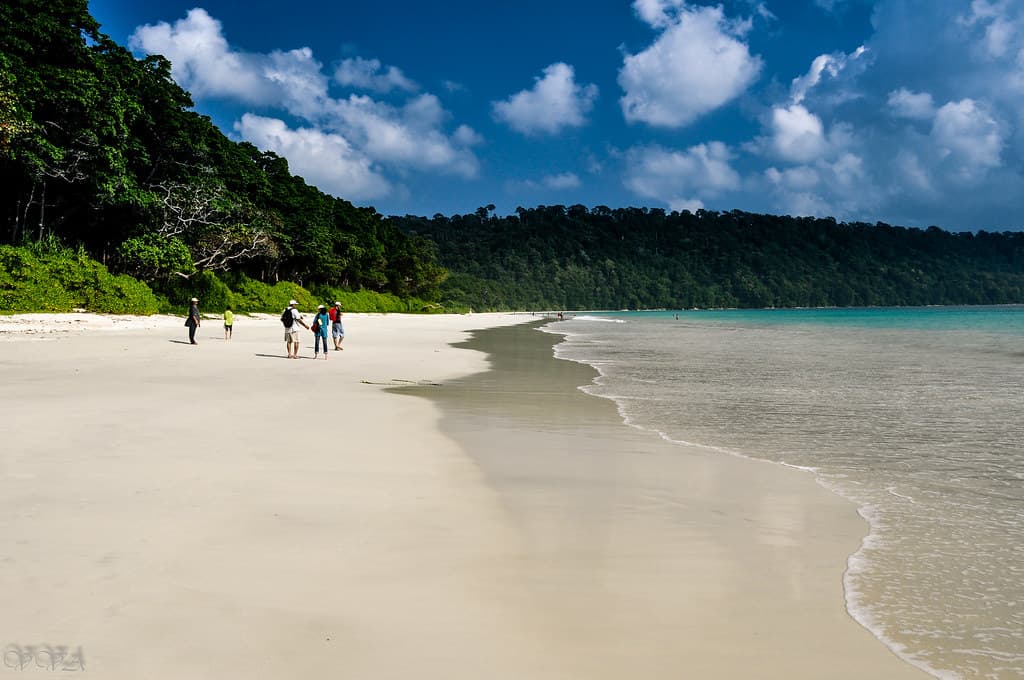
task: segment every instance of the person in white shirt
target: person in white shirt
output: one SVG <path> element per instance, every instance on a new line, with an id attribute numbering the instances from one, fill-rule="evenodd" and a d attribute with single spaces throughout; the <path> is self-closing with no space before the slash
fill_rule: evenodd
<path id="1" fill-rule="evenodd" d="M 308 329 L 309 328 L 296 308 L 297 301 L 293 299 L 289 303 L 289 308 L 282 313 L 282 317 L 290 310 L 292 320 L 292 324 L 285 326 L 285 340 L 286 344 L 287 358 L 293 359 L 297 359 L 300 346 L 298 324 Z"/>

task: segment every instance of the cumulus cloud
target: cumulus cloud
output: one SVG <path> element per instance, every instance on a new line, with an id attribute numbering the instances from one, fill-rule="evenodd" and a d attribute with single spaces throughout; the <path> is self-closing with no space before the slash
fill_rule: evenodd
<path id="1" fill-rule="evenodd" d="M 800 166 L 781 170 L 770 166 L 765 172 L 765 177 L 774 185 L 792 191 L 804 192 L 815 189 L 821 181 L 818 171 L 813 168 L 805 166 Z"/>
<path id="2" fill-rule="evenodd" d="M 554 175 L 549 175 L 543 178 L 543 184 L 547 187 L 553 189 L 566 189 L 577 188 L 581 186 L 581 182 L 579 178 L 575 173 L 569 172 L 565 172 Z"/>
<path id="3" fill-rule="evenodd" d="M 888 100 L 888 105 L 893 114 L 898 117 L 920 120 L 926 120 L 931 119 L 935 112 L 932 96 L 928 93 L 914 93 L 904 87 L 889 93 Z"/>
<path id="4" fill-rule="evenodd" d="M 173 78 L 198 98 L 233 100 L 250 107 L 282 112 L 306 124 L 298 127 L 275 116 L 251 111 L 241 117 L 234 129 L 243 139 L 287 157 L 292 168 L 323 190 L 353 198 L 377 198 L 397 187 L 384 176 L 388 172 L 430 171 L 475 178 L 480 165 L 471 148 L 484 141 L 472 128 L 460 124 L 450 135 L 444 130 L 451 117 L 434 94 L 414 94 L 418 87 L 396 67 L 383 65 L 376 59 L 350 58 L 341 62 L 330 79 L 310 49 L 276 50 L 265 54 L 244 52 L 231 47 L 219 22 L 202 9 L 193 9 L 181 20 L 137 27 L 130 40 L 131 48 L 152 54 L 159 53 L 171 59 Z M 334 97 L 329 93 L 332 82 L 346 87 L 408 94 L 409 98 L 401 105 L 386 104 L 367 96 Z"/>
<path id="5" fill-rule="evenodd" d="M 529 135 L 540 134 L 554 134 L 567 127 L 578 127 L 584 125 L 598 93 L 596 84 L 580 85 L 575 82 L 575 74 L 572 66 L 559 62 L 545 68 L 541 77 L 537 78 L 533 88 L 516 93 L 506 100 L 491 103 L 495 118 L 506 123 L 518 132 Z"/>
<path id="6" fill-rule="evenodd" d="M 955 160 L 961 164 L 961 172 L 971 178 L 984 169 L 998 167 L 1001 163 L 1000 156 L 1003 143 L 997 122 L 971 99 L 965 99 L 960 101 L 947 103 L 936 112 L 932 132 L 932 136 L 938 146 L 942 157 L 953 156 Z"/>
<path id="7" fill-rule="evenodd" d="M 357 57 L 343 60 L 335 70 L 334 79 L 340 84 L 347 87 L 366 89 L 382 93 L 397 89 L 411 92 L 417 90 L 417 85 L 403 74 L 401 70 L 393 66 L 384 67 L 379 60 Z"/>
<path id="8" fill-rule="evenodd" d="M 625 93 L 620 102 L 626 121 L 671 128 L 683 126 L 735 99 L 755 81 L 761 69 L 761 60 L 750 53 L 742 38 L 750 28 L 750 22 L 727 21 L 721 7 L 691 7 L 682 0 L 636 0 L 633 5 L 638 17 L 661 32 L 653 44 L 639 53 L 626 55 L 617 80 Z"/>
<path id="9" fill-rule="evenodd" d="M 702 207 L 704 198 L 714 198 L 726 192 L 738 189 L 741 183 L 740 174 L 729 164 L 734 155 L 725 144 L 716 141 L 693 146 L 683 151 L 666 149 L 658 146 L 633 147 L 626 154 L 626 169 L 624 183 L 628 189 L 640 196 L 661 201 L 674 210 L 689 209 L 693 206 Z"/>
<path id="10" fill-rule="evenodd" d="M 794 215 L 830 216 L 844 218 L 849 218 L 864 210 L 877 206 L 879 196 L 874 188 L 863 158 L 850 152 L 843 152 L 833 160 L 819 160 L 809 165 L 799 165 L 781 169 L 771 166 L 762 174 L 772 197 L 771 205 L 774 212 Z"/>
<path id="11" fill-rule="evenodd" d="M 476 135 L 468 127 L 458 133 L 453 140 L 440 131 L 439 126 L 445 113 L 436 97 L 427 93 L 414 98 L 403 107 L 395 107 L 366 96 L 352 95 L 348 99 L 334 101 L 325 125 L 340 131 L 374 160 L 401 166 L 428 169 L 474 178 L 478 171 L 478 161 L 470 150 L 458 141 L 478 141 Z"/>
<path id="12" fill-rule="evenodd" d="M 864 55 L 867 50 L 864 46 L 860 46 L 852 54 L 837 53 L 820 55 L 814 59 L 808 73 L 793 80 L 791 89 L 792 93 L 791 98 L 793 102 L 799 104 L 804 100 L 808 92 L 821 82 L 823 78 L 827 76 L 833 78 L 837 77 L 849 64 L 854 63 Z"/>
<path id="13" fill-rule="evenodd" d="M 375 169 L 371 160 L 360 153 L 341 135 L 325 133 L 313 128 L 290 129 L 282 120 L 259 116 L 247 113 L 234 125 L 236 132 L 262 150 L 271 151 L 288 159 L 291 171 L 327 192 L 357 200 L 380 198 L 391 191 L 390 183 Z"/>
<path id="14" fill-rule="evenodd" d="M 177 83 L 197 97 L 214 96 L 229 97 L 250 103 L 265 103 L 272 100 L 277 88 L 263 76 L 263 66 L 268 60 L 264 57 L 231 49 L 222 32 L 222 25 L 202 8 L 188 10 L 186 17 L 173 23 L 162 22 L 137 28 L 129 40 L 130 47 L 151 54 L 162 54 L 172 62 L 172 74 Z"/>
<path id="15" fill-rule="evenodd" d="M 825 136 L 823 123 L 820 118 L 798 103 L 788 107 L 774 108 L 771 117 L 771 132 L 770 143 L 773 150 L 781 159 L 798 162 L 806 162 L 821 157 L 826 151 L 828 147 Z"/>
<path id="16" fill-rule="evenodd" d="M 1019 169 L 1007 163 L 1010 154 L 1020 159 L 1024 146 L 1012 128 L 1020 125 L 1024 91 L 1013 88 L 1019 37 L 1024 11 L 1010 3 L 977 1 L 967 4 L 946 0 L 879 0 L 871 17 L 876 32 L 855 52 L 819 55 L 804 73 L 793 78 L 788 100 L 771 106 L 762 118 L 763 133 L 741 148 L 771 160 L 772 166 L 748 178 L 747 194 L 765 194 L 775 210 L 834 216 L 845 219 L 888 220 L 913 224 L 944 224 L 955 227 L 978 223 L 994 206 L 1006 204 L 1004 187 L 1023 180 Z M 928 40 L 907 38 L 928 35 Z"/>

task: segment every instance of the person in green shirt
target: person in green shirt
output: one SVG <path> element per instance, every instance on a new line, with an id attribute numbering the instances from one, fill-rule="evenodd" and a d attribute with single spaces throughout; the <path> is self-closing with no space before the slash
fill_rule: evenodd
<path id="1" fill-rule="evenodd" d="M 230 340 L 232 336 L 233 326 L 233 313 L 230 307 L 227 307 L 224 313 L 224 324 L 225 340 Z"/>

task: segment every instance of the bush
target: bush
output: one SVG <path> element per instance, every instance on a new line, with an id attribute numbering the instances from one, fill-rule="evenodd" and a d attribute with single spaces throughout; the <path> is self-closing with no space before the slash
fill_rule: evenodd
<path id="1" fill-rule="evenodd" d="M 343 309 L 347 311 L 358 312 L 401 313 L 414 312 L 433 312 L 444 311 L 439 305 L 414 298 L 403 299 L 390 293 L 380 293 L 368 290 L 350 291 L 324 286 L 316 288 L 314 293 L 323 301 L 315 303 L 330 305 L 337 301 L 342 303 Z"/>
<path id="2" fill-rule="evenodd" d="M 283 310 L 291 299 L 297 300 L 301 310 L 312 311 L 320 304 L 331 305 L 336 301 L 341 302 L 344 310 L 350 312 L 406 313 L 434 313 L 446 311 L 440 305 L 415 298 L 402 299 L 392 294 L 367 290 L 351 291 L 330 287 L 318 287 L 312 292 L 293 282 L 279 282 L 271 285 L 240 275 L 225 275 L 235 290 L 213 272 L 199 272 L 189 278 L 175 277 L 162 283 L 156 293 L 145 283 L 124 274 L 114 275 L 102 264 L 88 257 L 83 250 L 70 250 L 51 239 L 24 247 L 0 246 L 0 312 L 69 312 L 76 308 L 83 308 L 93 312 L 146 315 L 157 313 L 183 314 L 193 296 L 199 298 L 201 311 L 216 313 L 230 306 L 235 312 L 246 313 L 259 312 L 277 314 Z"/>
<path id="3" fill-rule="evenodd" d="M 76 308 L 83 308 L 93 312 L 147 315 L 155 313 L 159 310 L 158 300 L 148 286 L 127 276 L 111 274 L 105 266 L 86 256 L 83 250 L 73 251 L 51 241 L 26 247 L 0 246 L 0 311 L 13 312 L 69 312 Z"/>
<path id="4" fill-rule="evenodd" d="M 212 272 L 204 271 L 193 275 L 188 279 L 178 276 L 168 281 L 160 287 L 160 292 L 166 296 L 166 305 L 160 308 L 166 313 L 180 314 L 187 310 L 192 296 L 200 299 L 200 310 L 221 310 L 233 304 L 233 294 L 229 287 Z"/>

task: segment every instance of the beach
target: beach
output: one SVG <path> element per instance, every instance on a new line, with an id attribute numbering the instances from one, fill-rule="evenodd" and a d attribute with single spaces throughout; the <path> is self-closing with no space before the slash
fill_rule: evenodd
<path id="1" fill-rule="evenodd" d="M 312 335 L 303 330 L 303 360 L 287 361 L 279 320 L 236 316 L 234 339 L 225 342 L 219 319 L 205 319 L 192 348 L 180 317 L 99 317 L 83 314 L 0 317 L 0 407 L 5 417 L 0 474 L 0 581 L 6 585 L 0 624 L 5 674 L 47 665 L 60 654 L 40 649 L 66 647 L 62 661 L 99 678 L 624 678 L 928 678 L 898 658 L 846 613 L 842 574 L 868 529 L 854 507 L 797 470 L 674 444 L 623 424 L 612 402 L 582 393 L 594 370 L 551 356 L 557 336 L 540 332 L 529 315 L 482 314 L 429 316 L 346 314 L 345 350 L 313 362 Z"/>

